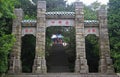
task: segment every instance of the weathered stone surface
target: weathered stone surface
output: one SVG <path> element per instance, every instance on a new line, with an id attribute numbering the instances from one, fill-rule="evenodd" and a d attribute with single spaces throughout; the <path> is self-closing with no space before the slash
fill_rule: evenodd
<path id="1" fill-rule="evenodd" d="M 20 59 L 21 55 L 20 57 L 21 53 L 21 23 L 23 16 L 23 10 L 21 9 L 15 9 L 14 14 L 15 12 L 16 17 L 13 21 L 13 28 L 12 32 L 16 37 L 16 41 L 14 45 L 13 50 L 10 55 L 11 59 L 10 57 L 10 64 L 11 62 L 10 66 L 9 73 L 20 73 L 21 71 L 21 63 Z"/>
<path id="2" fill-rule="evenodd" d="M 100 74 L 99 73 L 95 74 L 95 73 L 88 74 L 84 74 L 72 73 L 50 73 L 48 74 L 36 74 L 38 75 L 32 74 L 31 75 L 29 74 L 15 75 L 6 75 L 6 77 L 118 77 L 120 76 L 114 75 Z"/>
<path id="3" fill-rule="evenodd" d="M 88 68 L 89 68 L 87 64 L 85 48 L 85 36 L 89 35 L 88 34 L 94 34 L 97 36 L 99 36 L 100 57 L 99 68 L 99 72 L 105 74 L 114 74 L 114 69 L 112 64 L 112 60 L 110 57 L 110 52 L 109 41 L 107 23 L 107 11 L 103 9 L 99 10 L 98 13 L 98 20 L 95 21 L 95 22 L 94 25 L 92 21 L 92 23 L 88 23 L 86 27 L 85 25 L 84 14 L 84 6 L 82 2 L 76 2 L 75 5 L 75 14 L 73 11 L 71 15 L 68 15 L 68 11 L 66 14 L 61 14 L 63 13 L 59 12 L 54 15 L 54 13 L 49 15 L 49 17 L 46 17 L 48 14 L 46 14 L 46 2 L 44 1 L 38 1 L 37 10 L 37 24 L 34 28 L 36 29 L 36 31 L 34 35 L 36 36 L 36 49 L 34 62 L 33 69 L 33 73 L 41 74 L 46 73 L 47 73 L 47 70 L 45 56 L 45 42 L 46 34 L 45 36 L 46 28 L 46 27 L 51 26 L 50 24 L 46 24 L 46 19 L 50 17 L 51 20 L 57 20 L 56 22 L 62 19 L 64 20 L 64 24 L 67 20 L 72 20 L 72 24 L 74 24 L 76 31 L 76 55 L 75 68 L 75 72 L 78 73 L 82 73 L 82 75 L 78 74 L 59 74 L 53 75 L 49 74 L 41 75 L 8 75 L 11 77 L 49 77 L 118 77 L 115 75 L 110 75 L 92 74 L 87 74 L 88 73 Z M 21 42 L 22 28 L 21 22 L 23 17 L 23 13 L 22 9 L 15 9 L 15 13 L 16 17 L 13 21 L 13 27 L 12 32 L 15 36 L 17 40 L 15 44 L 14 43 L 13 51 L 10 56 L 11 57 L 10 62 L 9 73 L 21 73 L 21 63 L 20 59 L 21 53 Z M 95 28 L 97 32 L 96 34 L 95 31 L 94 29 L 93 32 L 89 33 L 89 28 L 90 29 L 93 29 L 91 28 Z M 57 26 L 60 26 L 61 25 L 58 23 L 56 23 L 60 25 Z M 71 25 L 66 25 L 69 26 L 73 26 Z M 66 18 L 66 20 L 65 19 L 63 18 Z M 96 23 L 97 21 L 97 24 L 95 24 Z M 99 22 L 99 26 L 98 24 Z M 84 72 L 85 74 L 83 74 Z"/>
<path id="4" fill-rule="evenodd" d="M 100 28 L 99 26 L 100 32 L 100 38 L 99 39 L 100 43 L 99 41 L 100 45 L 100 56 L 101 60 L 100 58 L 100 64 L 99 71 L 102 73 L 110 73 L 108 74 L 114 73 L 114 71 L 111 58 L 110 57 L 110 50 L 109 43 L 108 39 L 109 41 L 108 35 L 107 20 L 107 11 L 103 9 L 100 9 L 98 12 L 98 18 L 100 23 L 99 24 Z"/>
<path id="5" fill-rule="evenodd" d="M 46 73 L 47 71 L 46 63 L 45 56 L 45 22 L 46 24 L 45 20 L 46 21 L 45 17 L 46 9 L 46 2 L 44 1 L 38 1 L 37 10 L 37 24 L 36 39 L 36 56 L 34 61 L 33 72 L 34 73 Z"/>
<path id="6" fill-rule="evenodd" d="M 84 28 L 84 19 L 83 6 L 84 8 L 83 3 L 79 2 L 78 2 L 74 5 L 76 5 L 75 8 L 76 6 L 75 12 L 76 14 L 75 21 L 76 19 L 75 23 L 76 27 L 75 25 L 76 31 L 76 59 L 75 68 L 75 72 L 76 72 L 79 73 L 77 72 L 82 73 L 88 73 L 88 69 L 86 57 L 85 50 L 85 43 Z M 78 26 L 80 27 L 77 27 Z"/>
<path id="7" fill-rule="evenodd" d="M 38 1 L 37 8 L 40 9 L 46 10 L 46 1 Z"/>

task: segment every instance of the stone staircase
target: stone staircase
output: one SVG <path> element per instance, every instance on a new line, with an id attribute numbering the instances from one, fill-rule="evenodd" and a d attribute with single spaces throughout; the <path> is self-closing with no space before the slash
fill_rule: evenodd
<path id="1" fill-rule="evenodd" d="M 48 62 L 47 60 L 48 67 L 47 65 L 48 69 L 48 72 L 51 73 L 60 73 L 65 72 L 63 73 L 68 72 L 70 72 L 68 64 L 67 54 L 65 52 L 63 45 L 59 44 L 55 44 L 57 45 L 53 45 L 51 49 L 50 56 L 48 58 Z"/>
<path id="2" fill-rule="evenodd" d="M 48 58 L 47 64 L 49 64 L 48 67 L 48 73 L 44 74 L 40 74 L 28 73 L 14 74 L 8 74 L 4 77 L 120 77 L 116 75 L 117 74 L 111 75 L 96 73 L 90 73 L 86 74 L 74 73 L 70 73 L 70 71 L 68 65 L 67 55 L 66 54 L 63 46 L 59 44 L 56 45 L 52 46 L 52 51 L 51 49 L 50 56 Z"/>
<path id="3" fill-rule="evenodd" d="M 45 74 L 26 74 L 12 75 L 7 75 L 4 77 L 118 77 L 120 76 L 114 75 L 108 75 L 96 73 L 84 74 L 70 73 L 49 73 Z"/>

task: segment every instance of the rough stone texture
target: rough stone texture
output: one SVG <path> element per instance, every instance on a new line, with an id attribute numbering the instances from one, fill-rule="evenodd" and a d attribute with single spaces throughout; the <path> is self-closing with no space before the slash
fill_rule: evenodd
<path id="1" fill-rule="evenodd" d="M 44 74 L 38 75 L 40 74 L 36 75 L 30 74 L 32 75 L 28 74 L 16 75 L 6 75 L 6 77 L 120 77 L 116 75 L 112 75 L 100 74 L 84 74 L 70 73 L 50 73 L 48 74 Z"/>
<path id="2" fill-rule="evenodd" d="M 85 73 L 83 74 L 63 74 L 65 75 L 59 74 L 54 75 L 56 74 L 49 75 L 51 74 L 39 75 L 9 75 L 9 77 L 118 77 L 115 75 L 111 75 L 109 74 L 114 74 L 114 69 L 112 64 L 112 60 L 110 57 L 110 52 L 109 41 L 107 25 L 107 11 L 103 9 L 102 9 L 98 11 L 98 15 L 99 25 L 97 27 L 99 30 L 99 35 L 100 53 L 99 71 L 99 72 L 103 74 L 108 74 L 110 75 L 92 74 L 87 74 L 88 72 L 88 67 L 86 58 L 85 47 L 85 27 L 86 29 L 85 23 L 83 9 L 84 8 L 83 3 L 79 2 L 76 2 L 75 7 L 76 5 L 75 12 L 75 16 L 72 16 L 76 18 L 74 18 L 66 17 L 69 15 L 64 15 L 63 19 L 66 18 L 71 19 L 75 19 L 74 22 L 75 20 L 76 38 L 76 55 L 75 68 L 75 72 L 78 73 Z M 46 2 L 44 1 L 40 1 L 38 2 L 37 11 L 37 18 L 36 35 L 36 52 L 33 68 L 33 73 L 42 74 L 47 72 L 45 56 L 45 39 L 46 23 Z M 13 21 L 13 29 L 12 31 L 14 35 L 15 35 L 17 40 L 13 48 L 13 52 L 10 55 L 10 62 L 9 73 L 21 73 L 21 63 L 20 59 L 21 53 L 21 37 L 22 33 L 21 26 L 22 28 L 21 23 L 23 15 L 23 13 L 22 9 L 15 9 L 14 14 L 15 12 L 16 17 Z M 62 18 L 58 15 L 59 16 L 52 16 L 53 18 L 51 19 L 58 19 Z M 91 24 L 87 25 L 87 26 L 91 27 L 91 25 L 93 26 L 92 22 Z"/>
<path id="3" fill-rule="evenodd" d="M 33 73 L 46 73 L 47 71 L 46 65 L 45 54 L 45 30 L 46 32 L 45 27 L 46 29 L 45 24 L 46 20 L 45 16 L 46 10 L 46 2 L 44 1 L 38 1 L 37 10 L 37 25 L 36 40 L 36 53 L 34 63 L 33 69 Z"/>
<path id="4" fill-rule="evenodd" d="M 13 21 L 13 25 L 12 32 L 16 37 L 16 41 L 13 48 L 12 53 L 10 55 L 10 60 L 9 73 L 20 73 L 21 71 L 21 63 L 20 59 L 21 55 L 21 23 L 23 16 L 23 10 L 21 9 L 15 9 L 14 13 L 16 16 L 16 17 Z"/>
<path id="5" fill-rule="evenodd" d="M 75 72 L 80 73 L 88 73 L 88 67 L 86 58 L 85 49 L 85 42 L 84 27 L 84 19 L 83 6 L 84 6 L 83 3 L 79 2 L 76 2 L 76 4 L 75 8 L 76 6 L 75 10 L 76 16 L 75 17 L 75 21 L 76 35 L 76 57 L 75 68 Z"/>
<path id="6" fill-rule="evenodd" d="M 114 73 L 114 69 L 112 63 L 112 59 L 110 58 L 110 54 L 109 39 L 108 35 L 107 20 L 107 11 L 104 9 L 100 9 L 98 12 L 99 27 L 100 33 L 99 39 L 100 49 L 100 61 L 99 70 L 101 73 L 105 73 L 112 74 Z"/>

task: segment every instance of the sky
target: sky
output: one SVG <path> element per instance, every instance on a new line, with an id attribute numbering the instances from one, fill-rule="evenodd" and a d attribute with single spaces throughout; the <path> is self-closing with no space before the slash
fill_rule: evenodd
<path id="1" fill-rule="evenodd" d="M 97 1 L 101 3 L 102 4 L 106 4 L 110 1 L 108 0 L 78 0 L 80 1 L 87 5 L 89 5 L 94 2 Z M 75 0 L 65 0 L 69 2 L 67 3 L 71 3 L 77 1 Z"/>

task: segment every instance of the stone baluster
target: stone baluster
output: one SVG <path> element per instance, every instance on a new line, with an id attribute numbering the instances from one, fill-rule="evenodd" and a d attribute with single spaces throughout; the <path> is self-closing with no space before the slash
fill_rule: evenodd
<path id="1" fill-rule="evenodd" d="M 84 27 L 84 11 L 83 13 L 84 8 L 83 10 L 84 6 L 82 2 L 76 2 L 75 5 L 75 14 L 76 12 L 75 21 L 76 35 L 76 57 L 75 68 L 75 72 L 80 73 L 88 73 L 88 67 L 86 57 L 85 46 L 85 42 Z"/>
<path id="2" fill-rule="evenodd" d="M 21 23 L 23 16 L 23 10 L 21 9 L 15 9 L 14 13 L 16 17 L 15 18 L 13 21 L 12 32 L 15 36 L 16 37 L 16 41 L 13 47 L 13 49 L 10 55 L 10 60 L 9 73 L 21 73 L 21 59 L 20 61 L 21 53 Z"/>
<path id="3" fill-rule="evenodd" d="M 45 33 L 46 29 L 45 31 L 46 27 L 46 24 L 45 26 L 46 22 L 46 16 L 45 18 L 46 10 L 46 2 L 44 1 L 38 1 L 37 10 L 37 24 L 36 39 L 36 51 L 35 55 L 36 53 L 34 62 L 33 71 L 35 73 L 46 73 L 47 71 L 46 65 L 45 54 Z"/>
<path id="4" fill-rule="evenodd" d="M 110 58 L 110 54 L 109 39 L 108 33 L 107 20 L 107 10 L 103 9 L 100 9 L 98 12 L 99 27 L 100 33 L 99 41 L 100 47 L 100 60 L 99 64 L 100 64 L 99 68 L 99 72 L 103 73 L 107 73 L 110 74 L 114 73 L 114 69 L 112 63 L 112 59 Z"/>

